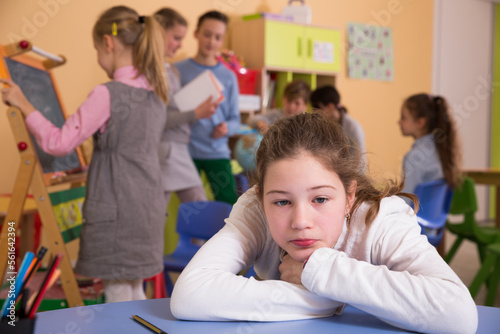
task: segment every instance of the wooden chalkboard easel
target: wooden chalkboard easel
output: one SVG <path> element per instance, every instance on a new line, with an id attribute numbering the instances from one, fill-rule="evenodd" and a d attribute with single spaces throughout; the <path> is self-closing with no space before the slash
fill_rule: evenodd
<path id="1" fill-rule="evenodd" d="M 51 254 L 62 253 L 64 256 L 60 266 L 61 270 L 61 282 L 69 307 L 84 305 L 63 239 L 61 235 L 49 194 L 49 187 L 54 185 L 65 184 L 71 187 L 83 184 L 86 179 L 86 173 L 68 173 L 65 177 L 54 178 L 55 171 L 45 172 L 33 141 L 29 134 L 24 121 L 24 117 L 19 109 L 11 107 L 6 113 L 11 126 L 21 159 L 11 199 L 0 237 L 0 278 L 4 278 L 6 273 L 8 256 L 8 247 L 7 226 L 14 226 L 17 230 L 27 194 L 30 187 L 36 203 L 43 227 L 49 244 L 45 245 Z M 12 77 L 5 61 L 11 58 L 24 64 L 36 67 L 40 70 L 48 72 L 52 79 L 49 69 L 65 62 L 64 58 L 60 57 L 63 61 L 48 59 L 42 61 L 24 54 L 27 51 L 32 50 L 31 44 L 26 41 L 5 46 L 0 45 L 0 76 L 5 77 Z M 84 161 L 79 147 L 76 151 L 80 166 L 84 165 Z M 65 113 L 58 97 L 57 87 L 53 87 L 62 112 Z M 52 85 L 56 83 L 52 80 Z"/>

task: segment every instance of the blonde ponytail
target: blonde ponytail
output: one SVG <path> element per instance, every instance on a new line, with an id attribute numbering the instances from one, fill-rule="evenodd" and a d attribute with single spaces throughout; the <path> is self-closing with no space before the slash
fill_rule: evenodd
<path id="1" fill-rule="evenodd" d="M 146 77 L 148 81 L 153 87 L 158 96 L 166 103 L 168 99 L 167 85 L 165 77 L 164 57 L 164 44 L 161 33 L 160 26 L 154 17 L 150 16 L 146 16 L 144 19 L 144 28 L 137 42 L 134 46 L 133 53 L 134 65 L 138 72 Z"/>
<path id="2" fill-rule="evenodd" d="M 135 10 L 125 6 L 117 6 L 109 9 L 101 15 L 94 26 L 93 33 L 93 37 L 95 41 L 101 41 L 104 35 L 111 35 L 118 39 L 126 46 L 132 47 L 133 65 L 137 70 L 139 76 L 144 75 L 153 88 L 156 94 L 162 99 L 165 104 L 168 100 L 168 88 L 165 76 L 164 61 L 163 57 L 164 53 L 164 45 L 161 33 L 161 27 L 152 16 L 144 17 L 140 17 Z"/>

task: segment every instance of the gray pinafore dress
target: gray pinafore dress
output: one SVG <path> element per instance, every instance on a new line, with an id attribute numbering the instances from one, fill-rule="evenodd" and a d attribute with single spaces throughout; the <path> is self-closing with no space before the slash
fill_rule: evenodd
<path id="1" fill-rule="evenodd" d="M 160 147 L 160 162 L 162 170 L 164 190 L 167 192 L 172 192 L 202 186 L 202 182 L 199 174 L 190 155 L 188 146 L 190 139 L 190 123 L 195 122 L 196 118 L 194 110 L 186 112 L 180 112 L 173 97 L 181 88 L 180 79 L 174 66 L 167 63 L 166 68 L 167 79 L 169 87 L 169 99 L 167 107 L 167 124 Z"/>
<path id="2" fill-rule="evenodd" d="M 110 82 L 105 84 L 110 93 L 111 113 L 105 132 L 94 134 L 94 150 L 88 174 L 86 198 L 83 209 L 84 222 L 82 226 L 80 248 L 76 271 L 85 276 L 107 279 L 121 279 L 128 280 L 149 278 L 163 270 L 165 207 L 158 154 L 159 146 L 166 122 L 165 106 L 154 92 L 117 82 Z"/>

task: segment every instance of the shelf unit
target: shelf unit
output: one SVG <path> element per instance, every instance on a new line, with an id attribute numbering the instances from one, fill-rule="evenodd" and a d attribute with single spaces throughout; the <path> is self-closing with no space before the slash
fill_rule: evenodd
<path id="1" fill-rule="evenodd" d="M 276 107 L 281 107 L 281 97 L 284 87 L 289 82 L 295 79 L 301 79 L 305 81 L 314 89 L 319 86 L 327 84 L 335 84 L 335 77 L 340 69 L 340 32 L 333 29 L 260 18 L 235 23 L 231 31 L 230 47 L 237 54 L 243 57 L 248 68 L 260 70 L 260 77 L 255 92 L 261 96 L 262 104 L 261 112 L 265 112 L 269 104 Z M 270 78 L 276 78 L 272 103 L 267 100 Z"/>

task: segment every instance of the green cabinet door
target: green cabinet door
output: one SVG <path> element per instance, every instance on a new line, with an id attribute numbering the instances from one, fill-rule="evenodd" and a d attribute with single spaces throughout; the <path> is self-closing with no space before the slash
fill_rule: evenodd
<path id="1" fill-rule="evenodd" d="M 268 20 L 265 21 L 265 66 L 273 66 L 293 68 L 303 68 L 305 59 L 304 26 L 290 23 Z"/>
<path id="2" fill-rule="evenodd" d="M 340 32 L 338 31 L 328 29 L 313 27 L 305 27 L 305 63 L 304 67 L 309 70 L 338 71 L 340 70 Z"/>

